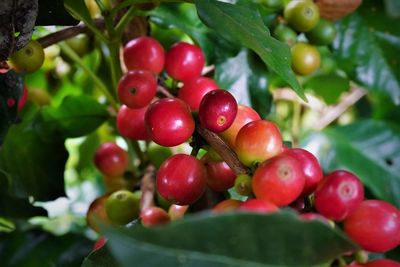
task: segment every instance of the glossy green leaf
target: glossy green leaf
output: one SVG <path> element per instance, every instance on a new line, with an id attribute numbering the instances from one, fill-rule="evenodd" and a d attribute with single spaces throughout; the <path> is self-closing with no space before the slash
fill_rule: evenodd
<path id="1" fill-rule="evenodd" d="M 35 127 L 42 133 L 48 134 L 49 133 L 58 133 L 63 137 L 67 138 L 83 136 L 92 132 L 104 122 L 108 119 L 109 115 L 106 109 L 106 106 L 99 103 L 92 97 L 84 95 L 78 96 L 66 96 L 59 107 L 46 107 L 41 111 L 40 116 L 35 122 Z"/>
<path id="2" fill-rule="evenodd" d="M 282 212 L 266 215 L 239 213 L 216 215 L 208 213 L 197 215 L 175 222 L 163 227 L 147 228 L 138 225 L 131 228 L 114 228 L 106 229 L 106 234 L 110 251 L 121 267 L 130 266 L 134 263 L 138 266 L 255 266 L 275 267 L 282 266 L 321 266 L 329 262 L 342 253 L 356 248 L 356 246 L 345 237 L 342 232 L 334 229 L 320 222 L 309 222 L 301 221 L 294 213 Z M 89 256 L 82 266 L 105 266 L 105 260 L 111 261 L 109 257 L 104 257 L 103 249 Z"/>
<path id="3" fill-rule="evenodd" d="M 291 57 L 290 50 L 288 46 L 271 37 L 269 30 L 264 24 L 258 11 L 245 7 L 221 2 L 214 0 L 197 0 L 196 5 L 199 16 L 205 24 L 216 31 L 224 37 L 230 40 L 240 44 L 255 51 L 266 64 L 272 70 L 282 77 L 296 92 L 299 96 L 305 99 L 304 93 L 291 68 Z"/>
<path id="4" fill-rule="evenodd" d="M 185 4 L 169 3 L 167 4 L 163 4 L 153 11 L 152 11 L 150 19 L 161 28 L 170 30 L 173 29 L 178 29 L 192 38 L 203 50 L 206 56 L 208 64 L 210 64 L 219 59 L 234 55 L 239 49 L 237 45 L 233 45 L 224 39 L 220 38 L 218 34 L 204 25 L 199 18 L 194 5 L 190 4 Z M 170 38 L 175 38 L 164 43 L 166 49 L 169 49 L 168 45 L 173 41 L 177 42 L 176 38 L 181 37 L 176 33 L 171 35 Z"/>
<path id="5" fill-rule="evenodd" d="M 236 57 L 228 58 L 227 60 L 216 65 L 215 74 L 215 79 L 221 88 L 227 89 L 234 94 L 238 102 L 242 104 L 252 106 L 264 119 L 270 110 L 272 100 L 272 96 L 268 90 L 268 86 L 267 71 L 265 66 L 255 54 L 245 49 L 240 52 Z"/>
<path id="6" fill-rule="evenodd" d="M 51 267 L 55 266 L 60 267 L 66 267 L 79 266 L 81 263 L 84 256 L 90 252 L 93 245 L 93 242 L 82 236 L 77 234 L 68 234 L 61 236 L 56 236 L 40 230 L 31 230 L 25 232 L 19 231 L 15 231 L 9 234 L 4 234 L 0 235 L 0 256 L 2 260 L 2 266 L 13 267 L 35 267 L 39 266 L 44 267 Z"/>
<path id="7" fill-rule="evenodd" d="M 400 208 L 400 128 L 396 125 L 387 122 L 370 120 L 366 120 L 357 122 L 348 126 L 329 128 L 321 132 L 314 133 L 303 140 L 303 145 L 316 155 L 319 159 L 321 164 L 327 173 L 336 169 L 346 169 L 352 171 L 361 179 L 363 183 L 376 197 L 390 202 Z"/>
<path id="8" fill-rule="evenodd" d="M 346 17 L 339 21 L 337 28 L 337 35 L 333 45 L 333 50 L 335 58 L 338 64 L 348 75 L 352 79 L 360 84 L 374 94 L 381 94 L 390 97 L 394 103 L 400 104 L 400 83 L 399 60 L 397 60 L 400 49 L 400 36 L 398 24 L 400 23 L 400 19 L 390 19 L 383 14 L 380 1 L 366 1 L 363 9 L 358 12 Z M 369 5 L 373 2 L 374 6 Z"/>
<path id="9" fill-rule="evenodd" d="M 32 124 L 35 117 L 38 113 L 37 109 L 29 109 L 25 106 L 26 112 L 23 121 L 19 124 L 11 127 L 4 141 L 0 154 L 0 170 L 9 177 L 9 192 L 11 196 L 22 198 L 27 198 L 32 196 L 35 200 L 42 201 L 53 200 L 61 196 L 65 196 L 64 187 L 64 167 L 68 157 L 68 154 L 64 146 L 64 139 L 60 136 L 56 134 L 43 138 L 35 129 Z"/>
<path id="10" fill-rule="evenodd" d="M 317 75 L 312 77 L 306 81 L 303 85 L 304 89 L 313 91 L 317 95 L 323 98 L 324 101 L 329 105 L 335 104 L 339 99 L 342 93 L 349 90 L 350 86 L 350 81 L 344 77 L 334 74 L 323 74 L 321 75 Z"/>
<path id="11" fill-rule="evenodd" d="M 0 145 L 2 144 L 4 136 L 5 136 L 9 128 L 16 120 L 17 114 L 18 101 L 22 93 L 23 88 L 23 84 L 22 77 L 13 71 L 10 71 L 4 74 L 0 74 L 0 136 Z"/>

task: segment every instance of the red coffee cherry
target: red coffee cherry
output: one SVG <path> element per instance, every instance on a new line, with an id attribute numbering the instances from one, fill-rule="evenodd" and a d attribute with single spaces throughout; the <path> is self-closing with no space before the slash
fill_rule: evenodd
<path id="1" fill-rule="evenodd" d="M 372 261 L 371 261 L 365 264 L 364 266 L 367 267 L 400 267 L 400 263 L 396 261 L 388 259 L 377 259 Z"/>
<path id="2" fill-rule="evenodd" d="M 104 174 L 110 176 L 118 176 L 123 174 L 128 167 L 129 159 L 128 153 L 116 144 L 111 142 L 108 142 L 101 145 L 97 150 L 94 156 L 94 162 L 97 168 Z"/>
<path id="3" fill-rule="evenodd" d="M 119 82 L 118 87 L 118 95 L 121 102 L 127 106 L 131 108 L 141 108 L 149 105 L 152 100 L 156 94 L 157 86 L 157 82 L 154 76 L 151 72 L 144 70 L 133 70 L 123 75 Z"/>
<path id="4" fill-rule="evenodd" d="M 238 209 L 242 211 L 246 211 L 264 214 L 266 214 L 278 211 L 279 209 L 276 205 L 268 201 L 257 199 L 248 199 L 240 204 Z"/>
<path id="5" fill-rule="evenodd" d="M 188 205 L 192 204 L 200 198 L 206 189 L 206 177 L 207 173 L 206 169 L 201 161 L 192 156 L 184 154 L 176 154 L 167 159 L 160 167 L 157 174 L 157 189 L 161 196 L 174 204 L 183 205 Z"/>
<path id="6" fill-rule="evenodd" d="M 400 213 L 398 209 L 389 203 L 379 200 L 366 200 L 361 203 L 352 214 L 349 215 L 344 222 L 344 230 L 348 236 L 358 244 L 365 250 L 372 252 L 386 252 L 394 248 L 400 244 Z"/>
<path id="7" fill-rule="evenodd" d="M 237 209 L 241 203 L 241 201 L 233 199 L 227 199 L 220 202 L 216 205 L 213 207 L 212 212 L 217 213 L 233 211 Z"/>
<path id="8" fill-rule="evenodd" d="M 330 220 L 320 214 L 311 212 L 309 212 L 307 213 L 300 214 L 300 218 L 304 220 L 305 221 L 313 221 L 315 220 L 320 221 L 328 225 L 330 225 Z"/>
<path id="9" fill-rule="evenodd" d="M 181 81 L 187 81 L 193 78 L 199 77 L 205 64 L 205 59 L 201 48 L 191 44 L 183 42 L 178 42 L 172 46 L 166 55 L 165 68 L 167 72 L 173 79 Z"/>
<path id="10" fill-rule="evenodd" d="M 143 210 L 142 211 L 140 215 L 142 225 L 146 226 L 147 227 L 151 227 L 164 224 L 170 222 L 170 218 L 167 212 L 161 208 L 153 206 L 154 207 L 150 207 Z"/>
<path id="11" fill-rule="evenodd" d="M 92 251 L 95 251 L 99 249 L 104 246 L 107 240 L 105 237 L 100 237 L 95 243 L 92 249 Z"/>
<path id="12" fill-rule="evenodd" d="M 169 147 L 178 145 L 183 143 L 189 139 L 193 133 L 195 128 L 195 123 L 188 105 L 180 99 L 174 98 L 164 98 L 154 102 L 149 106 L 145 116 L 146 129 L 152 140 L 159 145 Z"/>
<path id="13" fill-rule="evenodd" d="M 164 50 L 160 43 L 156 39 L 146 36 L 142 36 L 128 42 L 124 48 L 123 52 L 123 56 L 125 64 L 128 70 L 140 69 L 149 71 L 155 74 L 157 74 L 161 72 L 164 66 L 165 59 L 165 55 Z"/>
<path id="14" fill-rule="evenodd" d="M 229 128 L 232 124 L 236 116 L 237 112 L 237 103 L 233 95 L 228 92 L 224 90 L 219 89 L 211 91 L 204 96 L 200 104 L 199 112 L 199 116 L 200 122 L 203 126 L 213 132 L 218 133 L 223 131 Z"/>
<path id="15" fill-rule="evenodd" d="M 235 172 L 229 167 L 227 163 L 223 161 L 221 162 L 215 162 L 210 159 L 206 153 L 202 159 L 207 170 L 207 183 L 208 187 L 214 191 L 218 192 L 222 192 L 227 190 L 233 186 L 235 182 L 236 176 Z"/>
<path id="16" fill-rule="evenodd" d="M 18 101 L 18 112 L 22 110 L 24 107 L 26 103 L 27 99 L 28 91 L 26 87 L 26 85 L 24 85 L 23 88 L 22 94 Z"/>
<path id="17" fill-rule="evenodd" d="M 281 154 L 266 161 L 259 166 L 257 168 L 253 176 L 252 185 L 253 191 L 257 199 L 267 200 L 279 206 L 284 206 L 289 204 L 299 197 L 303 189 L 305 182 L 305 178 L 302 171 L 301 166 L 297 160 L 292 156 L 284 154 Z"/>
<path id="18" fill-rule="evenodd" d="M 259 120 L 257 121 L 253 121 L 247 124 L 241 128 L 236 137 L 235 150 L 241 162 L 247 166 L 251 166 L 257 163 L 260 163 L 281 153 L 282 147 L 282 138 L 279 130 L 274 123 L 266 120 Z"/>
<path id="19" fill-rule="evenodd" d="M 145 114 L 147 110 L 147 106 L 137 109 L 132 109 L 124 105 L 123 105 L 118 112 L 117 117 L 117 127 L 120 134 L 125 137 L 135 140 L 149 140 L 150 138 L 146 130 L 145 123 Z"/>
<path id="20" fill-rule="evenodd" d="M 182 88 L 179 89 L 178 97 L 187 103 L 190 107 L 192 111 L 198 111 L 199 109 L 202 98 L 209 92 L 219 88 L 218 84 L 213 80 L 209 78 L 205 77 L 197 77 L 192 79 L 185 82 Z"/>
<path id="21" fill-rule="evenodd" d="M 314 194 L 314 201 L 315 207 L 319 213 L 328 218 L 333 220 L 340 221 L 344 219 L 354 211 L 364 199 L 364 195 L 363 186 L 359 178 L 352 173 L 344 170 L 336 170 L 326 175 L 317 188 Z"/>
<path id="22" fill-rule="evenodd" d="M 302 195 L 307 196 L 313 192 L 316 188 L 318 184 L 323 178 L 323 173 L 320 165 L 316 157 L 311 153 L 304 149 L 298 148 L 290 148 L 292 149 L 287 149 L 284 153 L 291 155 L 298 160 L 301 166 L 303 173 L 305 177 L 305 185 L 303 189 Z"/>
<path id="23" fill-rule="evenodd" d="M 262 120 L 261 119 L 259 115 L 255 110 L 250 107 L 243 105 L 238 105 L 238 109 L 237 114 L 232 124 L 229 128 L 224 131 L 220 133 L 220 136 L 228 143 L 231 148 L 235 148 L 235 145 L 236 137 L 240 129 L 245 125 L 250 122 L 258 120 Z"/>

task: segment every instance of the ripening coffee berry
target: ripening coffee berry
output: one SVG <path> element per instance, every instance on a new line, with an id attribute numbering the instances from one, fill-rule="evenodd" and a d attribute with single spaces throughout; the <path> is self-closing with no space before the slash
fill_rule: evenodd
<path id="1" fill-rule="evenodd" d="M 200 104 L 199 112 L 199 116 L 200 122 L 202 126 L 215 133 L 219 133 L 229 128 L 232 124 L 236 116 L 238 107 L 235 99 L 232 94 L 225 90 L 217 89 L 219 90 L 213 90 L 207 93 L 203 98 Z"/>
<path id="2" fill-rule="evenodd" d="M 228 165 L 227 163 L 223 161 L 219 162 L 215 162 L 210 159 L 208 153 L 203 156 L 202 160 L 207 170 L 207 183 L 208 187 L 214 191 L 218 192 L 222 192 L 227 190 L 233 186 L 236 178 L 236 175 Z"/>
<path id="3" fill-rule="evenodd" d="M 305 178 L 300 165 L 298 161 L 291 155 L 281 154 L 266 161 L 257 167 L 252 180 L 252 188 L 256 198 L 272 202 L 278 206 L 284 206 L 289 204 L 299 197 L 304 187 L 305 182 Z"/>
<path id="4" fill-rule="evenodd" d="M 150 207 L 143 210 L 140 215 L 141 220 L 142 224 L 143 225 L 147 227 L 151 227 L 164 224 L 170 222 L 170 218 L 167 212 L 163 209 L 159 207 Z"/>
<path id="5" fill-rule="evenodd" d="M 165 55 L 164 50 L 160 43 L 156 39 L 146 36 L 142 36 L 128 42 L 124 48 L 123 53 L 124 62 L 128 70 L 140 69 L 149 71 L 155 74 L 157 74 L 161 72 L 164 66 L 165 59 Z"/>
<path id="6" fill-rule="evenodd" d="M 240 174 L 242 175 L 238 175 L 235 180 L 234 187 L 237 193 L 243 196 L 248 196 L 252 195 L 252 179 L 249 175 L 245 174 Z"/>
<path id="7" fill-rule="evenodd" d="M 117 114 L 117 129 L 121 135 L 130 139 L 137 140 L 149 140 L 150 138 L 146 130 L 145 123 L 145 114 L 147 110 L 147 106 L 137 109 L 132 109 L 124 105 L 123 104 Z"/>
<path id="8" fill-rule="evenodd" d="M 113 224 L 124 225 L 139 217 L 139 209 L 140 197 L 132 192 L 127 190 L 119 190 L 111 194 L 107 199 L 105 205 L 107 215 L 110 220 Z"/>
<path id="9" fill-rule="evenodd" d="M 173 221 L 178 220 L 183 218 L 189 207 L 188 205 L 179 205 L 173 204 L 169 207 L 168 212 L 168 214 L 172 222 Z"/>
<path id="10" fill-rule="evenodd" d="M 240 204 L 238 208 L 238 210 L 245 211 L 254 212 L 256 213 L 267 214 L 278 211 L 279 209 L 276 205 L 271 202 L 263 200 L 257 199 L 248 199 Z"/>
<path id="11" fill-rule="evenodd" d="M 11 64 L 17 72 L 24 72 L 31 73 L 37 71 L 43 64 L 45 56 L 43 48 L 39 42 L 35 40 L 30 40 L 27 45 L 12 54 L 9 59 Z"/>
<path id="12" fill-rule="evenodd" d="M 298 148 L 288 148 L 284 153 L 291 155 L 297 159 L 301 166 L 301 168 L 305 177 L 305 185 L 303 189 L 302 195 L 307 196 L 313 192 L 316 188 L 318 184 L 323 178 L 323 173 L 320 165 L 316 157 L 311 153 L 304 149 Z"/>
<path id="13" fill-rule="evenodd" d="M 314 193 L 314 204 L 317 211 L 327 218 L 337 221 L 341 221 L 353 213 L 363 200 L 364 196 L 363 186 L 359 178 L 349 171 L 341 170 L 336 170 L 326 175 L 320 183 Z"/>
<path id="14" fill-rule="evenodd" d="M 296 44 L 291 48 L 292 62 L 292 67 L 293 71 L 297 74 L 306 76 L 311 74 L 319 68 L 321 63 L 321 57 L 319 51 L 315 47 L 311 45 L 306 43 L 301 42 Z"/>
<path id="15" fill-rule="evenodd" d="M 372 252 L 376 252 L 381 253 L 386 252 L 394 248 L 400 244 L 400 211 L 392 205 L 384 201 L 378 200 L 366 200 L 361 203 L 352 214 L 347 217 L 344 222 L 344 230 L 347 235 L 365 250 Z"/>
<path id="16" fill-rule="evenodd" d="M 116 144 L 111 142 L 108 142 L 101 145 L 96 151 L 94 158 L 94 162 L 97 168 L 104 174 L 110 176 L 119 176 L 123 174 L 128 167 L 129 159 L 128 153 Z"/>
<path id="17" fill-rule="evenodd" d="M 167 159 L 160 167 L 157 173 L 157 177 L 156 182 L 158 191 L 162 197 L 175 204 L 182 205 L 188 205 L 192 204 L 200 198 L 206 189 L 206 180 L 207 170 L 201 161 L 192 156 L 184 154 L 176 154 Z"/>
<path id="18" fill-rule="evenodd" d="M 217 213 L 227 212 L 237 210 L 241 203 L 241 201 L 234 199 L 227 199 L 220 202 L 216 205 L 213 207 L 212 212 Z"/>
<path id="19" fill-rule="evenodd" d="M 185 142 L 192 136 L 195 128 L 195 123 L 188 105 L 178 98 L 163 98 L 154 102 L 149 106 L 145 116 L 146 129 L 152 140 L 156 143 L 162 146 L 168 146 L 166 147 L 176 146 Z"/>
<path id="20" fill-rule="evenodd" d="M 173 79 L 184 82 L 189 80 L 200 76 L 203 68 L 205 64 L 205 59 L 201 48 L 191 44 L 183 42 L 178 42 L 172 46 L 169 50 L 166 55 L 165 64 L 165 68 L 167 72 Z"/>
<path id="21" fill-rule="evenodd" d="M 286 6 L 284 10 L 284 17 L 288 24 L 297 31 L 302 32 L 306 32 L 314 28 L 318 23 L 320 18 L 320 14 L 318 6 L 312 1 L 308 0 L 298 0 L 294 1 L 290 1 Z"/>
<path id="22" fill-rule="evenodd" d="M 152 100 L 156 94 L 157 86 L 157 82 L 154 76 L 151 72 L 144 70 L 133 70 L 123 75 L 119 82 L 118 87 L 118 95 L 121 102 L 127 106 L 131 108 L 141 108 L 149 105 Z"/>
<path id="23" fill-rule="evenodd" d="M 240 129 L 236 137 L 235 150 L 241 162 L 247 166 L 252 166 L 257 163 L 260 163 L 281 153 L 282 147 L 282 138 L 278 128 L 275 124 L 269 121 L 265 120 L 259 120 L 248 123 Z"/>
<path id="24" fill-rule="evenodd" d="M 213 80 L 209 78 L 205 77 L 196 77 L 185 82 L 182 88 L 180 88 L 178 93 L 178 97 L 187 103 L 190 107 L 192 111 L 198 111 L 199 109 L 202 98 L 209 92 L 219 88 L 218 84 Z"/>
<path id="25" fill-rule="evenodd" d="M 235 148 L 235 145 L 236 137 L 240 129 L 245 125 L 250 122 L 258 120 L 261 120 L 261 118 L 257 112 L 255 110 L 248 106 L 242 105 L 238 105 L 238 109 L 237 114 L 232 124 L 229 128 L 224 131 L 220 133 L 220 136 L 228 143 L 231 148 Z"/>

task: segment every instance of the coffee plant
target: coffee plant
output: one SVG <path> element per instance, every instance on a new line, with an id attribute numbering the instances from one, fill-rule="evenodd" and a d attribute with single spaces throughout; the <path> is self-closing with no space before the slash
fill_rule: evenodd
<path id="1" fill-rule="evenodd" d="M 0 5 L 0 139 L 0 254 L 3 266 L 123 266 L 240 266 L 291 267 L 400 266 L 400 15 L 400 3 L 395 0 L 230 0 L 54 0 L 4 0 Z"/>

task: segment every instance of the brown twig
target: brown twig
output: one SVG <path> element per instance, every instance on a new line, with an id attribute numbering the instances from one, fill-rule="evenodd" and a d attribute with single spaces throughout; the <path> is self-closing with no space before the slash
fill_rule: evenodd
<path id="1" fill-rule="evenodd" d="M 217 152 L 237 175 L 241 174 L 245 174 L 249 173 L 249 169 L 240 162 L 236 154 L 217 134 L 210 131 L 200 125 L 196 125 L 196 131 L 206 140 L 208 144 L 212 146 Z"/>
<path id="2" fill-rule="evenodd" d="M 142 195 L 141 193 L 140 210 L 142 210 L 151 207 L 155 205 L 154 201 L 155 187 L 155 174 L 156 170 L 154 166 L 150 165 L 145 169 L 141 184 L 141 189 Z"/>
<path id="3" fill-rule="evenodd" d="M 344 96 L 338 104 L 327 109 L 327 111 L 322 115 L 320 119 L 315 125 L 316 125 L 315 129 L 317 130 L 321 130 L 328 126 L 331 123 L 341 116 L 347 109 L 353 105 L 358 101 L 364 96 L 366 95 L 366 91 L 364 89 L 358 88 L 353 88 L 349 93 Z"/>
<path id="4" fill-rule="evenodd" d="M 82 23 L 78 24 L 78 25 L 65 28 L 56 32 L 47 35 L 42 37 L 37 40 L 42 46 L 44 48 L 45 48 L 59 42 L 73 37 L 77 35 L 82 33 L 86 33 L 90 31 L 87 26 Z M 95 18 L 94 23 L 99 29 L 104 29 L 105 27 L 104 20 L 102 19 L 96 19 Z"/>

